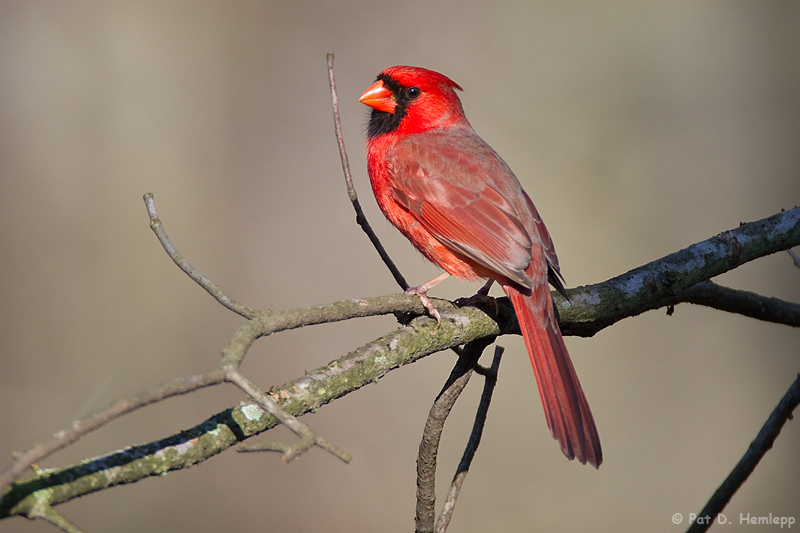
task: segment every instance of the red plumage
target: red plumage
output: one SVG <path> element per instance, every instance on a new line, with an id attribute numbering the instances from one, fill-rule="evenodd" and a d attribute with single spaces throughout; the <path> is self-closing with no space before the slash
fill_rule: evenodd
<path id="1" fill-rule="evenodd" d="M 511 170 L 492 148 L 476 134 L 467 120 L 455 89 L 461 88 L 444 75 L 419 67 L 397 66 L 384 70 L 373 85 L 361 96 L 360 101 L 373 108 L 368 130 L 368 172 L 377 202 L 387 219 L 401 231 L 423 255 L 452 275 L 465 280 L 494 279 L 501 285 L 513 304 L 532 364 L 549 428 L 566 456 L 599 467 L 602 455 L 597 429 L 560 332 L 548 286 L 548 279 L 562 290 L 558 262 L 552 241 L 534 205 Z"/>

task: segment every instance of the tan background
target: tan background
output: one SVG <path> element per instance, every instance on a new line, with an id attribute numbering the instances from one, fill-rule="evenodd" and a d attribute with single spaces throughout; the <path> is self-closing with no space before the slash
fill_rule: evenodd
<path id="1" fill-rule="evenodd" d="M 380 216 L 368 189 L 362 147 L 367 110 L 356 99 L 384 67 L 404 63 L 440 70 L 464 86 L 463 101 L 475 129 L 502 154 L 534 198 L 554 237 L 568 286 L 598 282 L 747 221 L 763 218 L 800 202 L 800 2 L 436 2 L 409 0 L 402 2 L 0 2 L 0 455 L 4 469 L 12 450 L 25 449 L 89 410 L 118 397 L 211 366 L 241 320 L 218 305 L 171 263 L 150 231 L 141 195 L 152 190 L 169 234 L 189 260 L 231 295 L 252 306 L 279 309 L 396 292 L 394 283 L 354 221 L 342 180 L 332 127 L 324 53 L 335 51 L 344 128 L 361 202 L 409 281 L 419 284 L 436 274 Z M 451 531 L 677 531 L 672 514 L 697 512 L 734 465 L 800 369 L 799 331 L 683 304 L 671 318 L 661 310 L 623 322 L 591 338 L 567 340 L 601 432 L 606 460 L 600 471 L 565 461 L 545 429 L 534 382 L 520 337 L 501 339 L 507 351 L 484 439 L 456 511 Z M 287 467 L 276 456 L 224 454 L 194 468 L 82 498 L 58 508 L 87 531 L 412 531 L 414 506 L 414 458 L 427 411 L 454 360 L 444 352 L 405 368 L 305 419 L 356 458 L 347 467 L 319 449 Z M 247 373 L 265 387 L 299 376 L 396 327 L 391 318 L 375 318 L 287 333 L 259 341 L 245 363 Z M 42 463 L 53 467 L 168 435 L 238 402 L 243 396 L 228 386 L 169 401 L 118 421 Z M 726 511 L 731 531 L 760 529 L 739 525 L 739 514 L 800 517 L 800 426 L 794 421 Z M 800 273 L 784 253 L 747 265 L 719 280 L 732 286 L 800 302 Z M 443 495 L 464 445 L 480 386 L 475 381 L 446 426 L 439 486 Z M 472 294 L 477 287 L 449 280 L 433 292 L 450 298 Z M 53 530 L 18 518 L 0 522 L 0 532 Z"/>

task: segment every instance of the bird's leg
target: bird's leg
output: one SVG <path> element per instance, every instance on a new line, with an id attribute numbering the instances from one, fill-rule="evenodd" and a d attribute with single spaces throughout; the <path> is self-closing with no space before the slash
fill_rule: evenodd
<path id="1" fill-rule="evenodd" d="M 411 287 L 405 290 L 405 294 L 412 294 L 417 296 L 420 298 L 421 302 L 430 315 L 440 324 L 441 320 L 439 313 L 427 297 L 427 292 L 440 282 L 450 276 L 450 274 L 444 271 L 443 273 L 424 284 L 415 287 Z"/>
<path id="2" fill-rule="evenodd" d="M 494 308 L 495 315 L 499 314 L 499 307 L 496 298 L 488 296 L 489 291 L 495 280 L 491 278 L 477 291 L 476 295 L 466 298 L 462 298 L 455 301 L 456 305 L 463 306 L 471 305 L 475 303 L 490 305 Z"/>
<path id="3" fill-rule="evenodd" d="M 489 291 L 495 280 L 491 278 L 487 280 L 487 281 L 477 293 L 476 295 L 480 295 L 478 296 L 484 297 L 488 295 Z"/>

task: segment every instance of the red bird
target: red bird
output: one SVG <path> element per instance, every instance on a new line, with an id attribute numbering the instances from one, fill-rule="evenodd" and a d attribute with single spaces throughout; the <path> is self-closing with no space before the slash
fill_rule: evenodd
<path id="1" fill-rule="evenodd" d="M 448 275 L 467 280 L 486 278 L 497 281 L 511 300 L 529 353 L 549 429 L 567 458 L 599 467 L 603 458 L 597 429 L 556 320 L 548 281 L 564 293 L 553 243 L 535 207 L 510 168 L 490 146 L 476 134 L 467 119 L 456 91 L 462 87 L 440 73 L 418 67 L 396 66 L 385 69 L 358 100 L 373 108 L 368 127 L 368 172 L 377 203 L 388 220 L 402 232 L 423 255 L 447 272 L 425 284 L 406 291 L 420 296 L 433 316 L 440 318 L 424 294 Z"/>

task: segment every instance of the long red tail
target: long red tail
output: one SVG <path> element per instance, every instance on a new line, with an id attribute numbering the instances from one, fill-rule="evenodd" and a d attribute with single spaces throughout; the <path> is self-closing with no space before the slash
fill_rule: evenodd
<path id="1" fill-rule="evenodd" d="M 555 317 L 552 301 L 547 284 L 539 284 L 529 296 L 521 292 L 514 285 L 503 285 L 504 290 L 513 304 L 532 364 L 548 426 L 554 439 L 558 441 L 565 456 L 569 459 L 577 458 L 582 464 L 588 463 L 598 468 L 602 461 L 602 452 L 598 433 L 588 404 L 573 366 Z"/>

